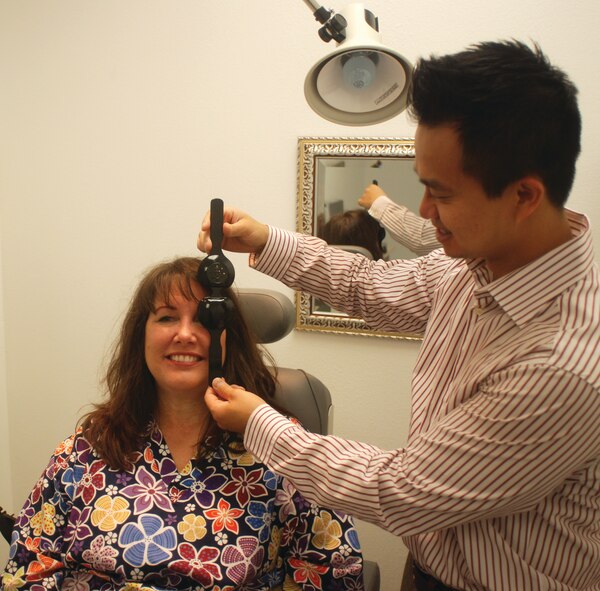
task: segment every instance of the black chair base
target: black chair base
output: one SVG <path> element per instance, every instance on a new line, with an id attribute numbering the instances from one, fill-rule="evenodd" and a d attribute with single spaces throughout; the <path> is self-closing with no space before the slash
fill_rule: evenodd
<path id="1" fill-rule="evenodd" d="M 8 513 L 0 506 L 0 532 L 9 544 L 10 543 L 13 529 L 15 521 L 15 516 Z"/>

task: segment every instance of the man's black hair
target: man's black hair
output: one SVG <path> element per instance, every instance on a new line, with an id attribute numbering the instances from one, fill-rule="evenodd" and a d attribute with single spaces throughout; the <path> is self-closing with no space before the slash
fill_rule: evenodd
<path id="1" fill-rule="evenodd" d="M 432 127 L 449 124 L 455 127 L 462 143 L 464 172 L 479 180 L 490 197 L 498 197 L 508 184 L 529 175 L 538 176 L 546 187 L 550 201 L 559 208 L 566 202 L 574 181 L 576 161 L 580 151 L 581 119 L 577 102 L 577 89 L 564 72 L 551 65 L 537 44 L 532 48 L 519 41 L 481 42 L 455 54 L 419 60 L 415 67 L 410 93 L 410 111 L 419 124 Z"/>

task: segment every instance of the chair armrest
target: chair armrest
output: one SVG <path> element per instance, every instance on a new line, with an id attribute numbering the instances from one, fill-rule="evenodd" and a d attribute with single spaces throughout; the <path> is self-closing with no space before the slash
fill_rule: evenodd
<path id="1" fill-rule="evenodd" d="M 365 587 L 365 591 L 379 591 L 380 587 L 380 571 L 377 562 L 366 560 L 364 560 L 363 565 L 363 575 Z"/>

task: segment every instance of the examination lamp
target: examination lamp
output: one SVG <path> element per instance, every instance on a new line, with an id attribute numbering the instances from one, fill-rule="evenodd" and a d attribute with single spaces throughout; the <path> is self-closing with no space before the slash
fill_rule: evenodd
<path id="1" fill-rule="evenodd" d="M 382 44 L 377 17 L 360 3 L 351 4 L 337 14 L 312 0 L 303 0 L 311 9 L 316 20 L 323 25 L 319 30 L 319 35 L 324 42 L 334 40 L 337 44 L 337 48 L 313 66 L 306 77 L 304 89 L 306 99 L 310 107 L 320 116 L 335 123 L 356 126 L 375 124 L 390 119 L 405 109 L 412 66 L 403 56 Z"/>

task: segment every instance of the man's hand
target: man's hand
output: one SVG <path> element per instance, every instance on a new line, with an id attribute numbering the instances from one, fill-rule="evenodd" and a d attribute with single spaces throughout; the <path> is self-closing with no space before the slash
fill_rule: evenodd
<path id="1" fill-rule="evenodd" d="M 362 195 L 358 200 L 358 204 L 368 210 L 376 199 L 381 196 L 387 194 L 378 185 L 372 184 L 366 187 Z"/>
<path id="2" fill-rule="evenodd" d="M 211 387 L 208 388 L 205 394 L 205 402 L 214 419 L 220 428 L 226 430 L 240 433 L 244 432 L 248 421 L 252 413 L 257 407 L 267 403 L 261 398 L 254 394 L 247 391 L 241 387 L 228 385 L 222 378 L 215 378 Z"/>
<path id="3" fill-rule="evenodd" d="M 225 207 L 223 218 L 223 249 L 233 252 L 260 253 L 266 244 L 269 234 L 268 226 L 255 220 L 244 212 L 230 207 Z M 198 236 L 197 245 L 199 250 L 210 254 L 212 246 L 210 239 L 210 210 L 205 216 Z"/>

